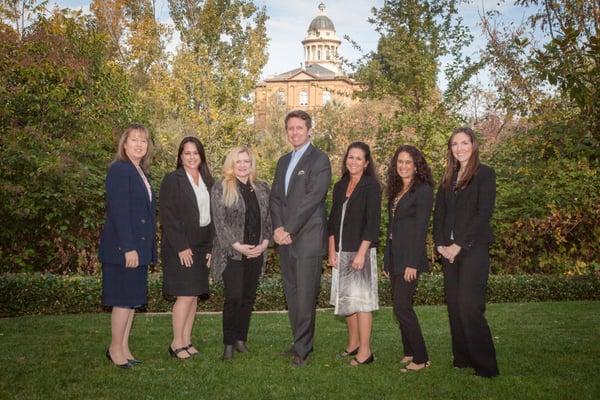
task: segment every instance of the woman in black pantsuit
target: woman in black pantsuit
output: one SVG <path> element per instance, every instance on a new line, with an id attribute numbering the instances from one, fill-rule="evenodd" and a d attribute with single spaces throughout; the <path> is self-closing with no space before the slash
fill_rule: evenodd
<path id="1" fill-rule="evenodd" d="M 496 189 L 494 170 L 479 161 L 478 143 L 473 131 L 469 128 L 457 128 L 448 140 L 447 167 L 437 194 L 434 215 L 434 239 L 437 251 L 442 255 L 445 295 L 448 309 L 452 339 L 453 363 L 456 368 L 473 368 L 477 376 L 492 377 L 499 374 L 494 346 L 490 330 L 484 315 L 485 309 L 485 299 L 489 269 L 489 244 L 494 240 L 490 221 L 494 208 Z"/>
<path id="2" fill-rule="evenodd" d="M 212 271 L 215 280 L 224 279 L 223 335 L 224 349 L 222 360 L 227 361 L 232 360 L 235 351 L 242 352 L 249 352 L 246 345 L 252 310 L 254 305 L 258 281 L 266 262 L 266 252 L 272 232 L 269 208 L 269 186 L 256 178 L 256 161 L 249 149 L 245 147 L 236 147 L 229 152 L 223 165 L 223 179 L 214 184 L 211 195 L 216 233 L 214 257 Z"/>
<path id="3" fill-rule="evenodd" d="M 172 317 L 173 339 L 168 349 L 170 355 L 179 359 L 186 359 L 199 353 L 192 343 L 192 331 L 196 313 L 198 296 L 202 299 L 208 298 L 208 265 L 211 255 L 212 241 L 214 236 L 210 210 L 210 191 L 213 181 L 206 160 L 204 148 L 201 142 L 195 137 L 185 137 L 179 147 L 177 159 L 177 169 L 163 178 L 160 190 L 160 219 L 163 230 L 161 252 L 163 267 L 163 294 L 176 297 Z"/>
<path id="4" fill-rule="evenodd" d="M 429 266 L 426 251 L 426 239 L 433 202 L 433 182 L 430 169 L 422 153 L 413 146 L 405 145 L 399 148 L 391 159 L 388 171 L 388 200 L 389 222 L 387 243 L 384 260 L 384 272 L 390 277 L 392 285 L 394 312 L 399 322 L 404 350 L 404 356 L 400 362 L 407 364 L 401 372 L 418 371 L 431 365 L 417 316 L 413 308 L 413 299 L 416 291 L 419 274 L 428 270 Z"/>

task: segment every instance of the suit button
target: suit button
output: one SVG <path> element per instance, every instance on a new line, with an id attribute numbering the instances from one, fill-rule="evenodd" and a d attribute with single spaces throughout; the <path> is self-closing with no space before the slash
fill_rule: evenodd
<path id="1" fill-rule="evenodd" d="M 141 219 L 140 221 L 143 225 L 146 221 L 145 219 Z"/>
<path id="2" fill-rule="evenodd" d="M 145 237 L 141 237 L 141 240 L 145 240 Z"/>

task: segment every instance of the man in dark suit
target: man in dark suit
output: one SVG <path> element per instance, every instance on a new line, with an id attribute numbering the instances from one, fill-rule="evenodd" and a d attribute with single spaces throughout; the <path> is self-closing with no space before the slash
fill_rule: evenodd
<path id="1" fill-rule="evenodd" d="M 279 246 L 282 277 L 294 342 L 292 347 L 284 353 L 292 357 L 292 365 L 303 366 L 313 347 L 316 302 L 320 286 L 320 279 L 322 268 L 322 258 L 326 252 L 327 235 L 325 199 L 331 179 L 331 166 L 327 155 L 312 145 L 310 141 L 312 122 L 309 114 L 299 109 L 286 114 L 285 123 L 288 141 L 294 146 L 294 151 L 283 156 L 278 160 L 270 200 L 272 222 L 274 230 L 274 240 Z"/>

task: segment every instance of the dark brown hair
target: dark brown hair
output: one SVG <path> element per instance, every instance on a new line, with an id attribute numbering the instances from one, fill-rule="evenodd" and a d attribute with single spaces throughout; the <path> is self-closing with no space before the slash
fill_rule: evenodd
<path id="1" fill-rule="evenodd" d="M 388 202 L 388 206 L 392 205 L 396 197 L 404 188 L 404 184 L 402 178 L 398 175 L 397 168 L 397 161 L 400 153 L 404 152 L 410 155 L 416 168 L 415 174 L 411 183 L 411 190 L 418 184 L 426 184 L 433 187 L 434 184 L 430 168 L 427 163 L 424 156 L 420 150 L 413 146 L 409 145 L 401 145 L 396 151 L 390 161 L 388 169 L 388 180 L 387 184 Z"/>
<path id="2" fill-rule="evenodd" d="M 447 148 L 447 153 L 446 157 L 447 161 L 447 165 L 442 180 L 442 187 L 447 190 L 451 190 L 454 176 L 460 170 L 460 162 L 452 155 L 452 141 L 457 134 L 462 133 L 468 136 L 473 146 L 471 155 L 468 161 L 461 179 L 456 185 L 455 191 L 465 188 L 470 182 L 480 165 L 479 154 L 479 144 L 476 138 L 475 133 L 470 127 L 461 127 L 454 130 L 448 141 Z"/>
<path id="3" fill-rule="evenodd" d="M 178 151 L 176 168 L 183 168 L 182 155 L 184 148 L 185 143 L 193 143 L 196 147 L 201 161 L 198 168 L 202 179 L 209 191 L 214 183 L 214 180 L 210 172 L 209 166 L 208 166 L 204 148 L 200 140 L 193 136 L 189 136 L 184 138 L 180 144 Z"/>
<path id="4" fill-rule="evenodd" d="M 350 149 L 356 148 L 362 150 L 364 154 L 365 159 L 368 163 L 363 174 L 366 176 L 371 176 L 378 180 L 374 160 L 372 159 L 371 152 L 369 145 L 363 142 L 358 141 L 352 143 L 349 145 L 343 158 L 341 171 L 343 176 L 349 174 L 349 172 L 346 165 L 346 161 L 348 157 Z"/>

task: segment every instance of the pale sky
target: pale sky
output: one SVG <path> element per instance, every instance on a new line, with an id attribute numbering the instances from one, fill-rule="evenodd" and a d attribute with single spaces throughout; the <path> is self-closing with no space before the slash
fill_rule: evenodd
<path id="1" fill-rule="evenodd" d="M 266 7 L 269 18 L 267 22 L 267 34 L 270 40 L 268 46 L 269 60 L 263 71 L 263 77 L 284 72 L 299 67 L 303 59 L 303 50 L 300 42 L 305 37 L 310 21 L 319 14 L 318 5 L 321 0 L 254 0 L 257 5 Z M 372 16 L 371 8 L 383 6 L 384 0 L 329 0 L 324 2 L 326 6 L 326 14 L 334 23 L 337 35 L 343 41 L 339 51 L 342 57 L 353 62 L 362 56 L 343 38 L 346 34 L 359 44 L 365 53 L 374 50 L 377 44 L 378 36 L 367 19 Z M 485 39 L 478 24 L 481 11 L 499 10 L 506 20 L 520 23 L 526 16 L 522 9 L 512 6 L 512 2 L 505 2 L 501 0 L 474 0 L 469 4 L 460 5 L 460 14 L 475 37 L 474 43 L 465 51 L 465 55 L 477 58 L 477 52 L 485 46 Z M 49 0 L 49 7 L 56 3 L 59 7 L 81 9 L 85 12 L 89 11 L 89 0 Z M 158 19 L 162 22 L 171 24 L 167 0 L 156 0 Z M 438 83 L 443 90 L 447 83 L 443 76 L 438 76 Z M 168 49 L 174 51 L 179 39 L 175 36 Z M 481 80 L 487 80 L 484 73 Z"/>

